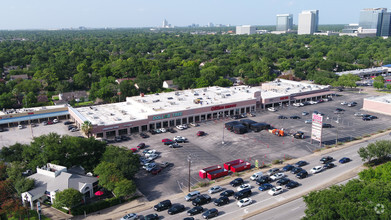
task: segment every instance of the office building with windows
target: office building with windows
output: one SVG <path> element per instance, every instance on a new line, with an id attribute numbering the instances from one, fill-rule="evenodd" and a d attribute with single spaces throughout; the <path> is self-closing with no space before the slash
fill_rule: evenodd
<path id="1" fill-rule="evenodd" d="M 310 10 L 306 11 L 302 11 L 299 15 L 298 22 L 298 33 L 299 35 L 308 34 L 312 34 L 318 31 L 319 13 L 319 11 L 317 10 Z"/>
<path id="2" fill-rule="evenodd" d="M 359 26 L 363 28 L 364 29 L 372 29 L 376 32 L 376 36 L 381 36 L 382 31 L 382 27 L 387 28 L 388 31 L 389 29 L 389 18 L 384 21 L 384 27 L 383 24 L 383 15 L 385 15 L 385 17 L 389 16 L 389 15 L 386 8 L 368 8 L 360 11 L 360 13 Z M 384 30 L 385 34 L 386 30 Z M 389 35 L 384 35 L 387 36 Z"/>
<path id="3" fill-rule="evenodd" d="M 380 36 L 391 36 L 391 12 L 386 12 L 384 13 L 383 14 L 382 23 L 381 27 Z"/>
<path id="4" fill-rule="evenodd" d="M 293 29 L 293 15 L 291 14 L 278 14 L 277 16 L 277 20 L 276 31 L 288 31 Z"/>
<path id="5" fill-rule="evenodd" d="M 256 29 L 255 26 L 249 25 L 244 25 L 240 26 L 236 26 L 236 33 L 237 35 L 241 35 L 248 34 L 246 35 L 254 34 L 256 33 Z"/>

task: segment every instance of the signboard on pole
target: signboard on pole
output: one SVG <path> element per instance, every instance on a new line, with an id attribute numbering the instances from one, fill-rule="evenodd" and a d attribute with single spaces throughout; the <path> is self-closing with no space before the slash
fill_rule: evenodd
<path id="1" fill-rule="evenodd" d="M 258 168 L 259 168 L 258 160 L 255 160 L 255 167 Z"/>
<path id="2" fill-rule="evenodd" d="M 319 141 L 321 143 L 322 136 L 322 132 L 323 116 L 318 114 L 314 114 L 313 112 L 312 117 L 312 128 L 311 141 L 314 140 Z"/>

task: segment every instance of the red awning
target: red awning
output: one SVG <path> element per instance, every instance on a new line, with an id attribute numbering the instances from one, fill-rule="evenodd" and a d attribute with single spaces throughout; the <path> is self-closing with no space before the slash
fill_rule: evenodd
<path id="1" fill-rule="evenodd" d="M 333 91 L 326 91 L 324 92 L 316 93 L 305 95 L 298 96 L 292 97 L 293 100 L 297 100 L 309 98 L 320 96 L 332 94 L 335 92 Z"/>

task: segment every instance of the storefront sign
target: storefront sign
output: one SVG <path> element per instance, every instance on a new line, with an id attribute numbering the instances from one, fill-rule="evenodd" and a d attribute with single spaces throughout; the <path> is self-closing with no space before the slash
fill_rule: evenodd
<path id="1" fill-rule="evenodd" d="M 313 114 L 312 117 L 312 130 L 311 139 L 321 142 L 322 136 L 322 130 L 323 120 L 323 116 L 317 114 Z"/>
<path id="2" fill-rule="evenodd" d="M 235 104 L 229 104 L 231 105 L 227 105 L 223 106 L 223 105 L 211 107 L 211 111 L 214 111 L 223 109 L 232 108 L 238 106 Z"/>
<path id="3" fill-rule="evenodd" d="M 289 96 L 285 96 L 287 97 L 280 97 L 280 100 L 285 100 L 289 99 Z"/>
<path id="4" fill-rule="evenodd" d="M 171 116 L 174 117 L 178 117 L 183 115 L 183 113 L 181 112 L 177 112 L 179 113 L 165 114 L 163 115 L 153 116 L 152 120 L 159 120 L 169 118 L 171 118 Z"/>

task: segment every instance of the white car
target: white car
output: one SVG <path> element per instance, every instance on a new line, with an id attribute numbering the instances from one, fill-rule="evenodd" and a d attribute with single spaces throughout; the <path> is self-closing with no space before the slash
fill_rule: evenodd
<path id="1" fill-rule="evenodd" d="M 246 189 L 251 189 L 251 185 L 249 184 L 242 184 L 241 186 L 237 187 L 237 191 L 240 191 Z"/>
<path id="2" fill-rule="evenodd" d="M 250 198 L 245 198 L 237 202 L 238 207 L 242 207 L 252 204 L 252 199 Z"/>
<path id="3" fill-rule="evenodd" d="M 207 191 L 211 194 L 216 193 L 221 191 L 224 189 L 220 186 L 214 186 L 212 187 Z"/>
<path id="4" fill-rule="evenodd" d="M 305 124 L 312 124 L 312 120 L 310 119 L 306 120 L 305 119 Z"/>
<path id="5" fill-rule="evenodd" d="M 163 128 L 158 129 L 162 132 L 160 133 L 166 133 L 168 131 L 164 128 Z"/>
<path id="6" fill-rule="evenodd" d="M 190 125 L 194 127 L 198 127 L 200 125 L 196 123 L 190 123 Z"/>
<path id="7" fill-rule="evenodd" d="M 363 114 L 359 112 L 357 112 L 353 115 L 357 117 L 362 117 Z"/>
<path id="8" fill-rule="evenodd" d="M 309 171 L 313 174 L 318 173 L 322 171 L 323 169 L 323 167 L 321 166 L 317 166 L 313 168 Z"/>
<path id="9" fill-rule="evenodd" d="M 148 150 L 147 153 L 146 151 L 144 155 L 147 157 L 149 156 L 147 155 L 155 154 L 156 152 L 156 150 Z"/>
<path id="10" fill-rule="evenodd" d="M 274 181 L 282 178 L 286 176 L 285 175 L 284 173 L 277 173 L 273 175 L 270 177 L 273 181 Z"/>
<path id="11" fill-rule="evenodd" d="M 143 167 L 143 169 L 148 170 L 146 171 L 150 171 L 157 166 L 156 165 L 155 163 L 146 163 Z"/>
<path id="12" fill-rule="evenodd" d="M 173 138 L 174 141 L 179 142 L 186 142 L 187 140 L 187 138 L 181 136 L 177 136 Z"/>
<path id="13" fill-rule="evenodd" d="M 135 213 L 132 213 L 128 214 L 122 217 L 120 220 L 133 220 L 138 219 L 138 215 Z"/>
<path id="14" fill-rule="evenodd" d="M 340 105 L 348 105 L 349 103 L 345 101 L 340 103 L 342 104 Z"/>
<path id="15" fill-rule="evenodd" d="M 176 128 L 180 130 L 184 130 L 186 128 L 182 125 L 177 125 Z"/>
<path id="16" fill-rule="evenodd" d="M 313 105 L 318 103 L 319 102 L 313 101 L 309 101 L 310 104 Z"/>
<path id="17" fill-rule="evenodd" d="M 169 166 L 171 164 L 168 162 L 162 162 L 158 165 L 164 168 Z"/>
<path id="18" fill-rule="evenodd" d="M 151 161 L 159 157 L 159 154 L 154 153 L 156 154 L 151 154 L 147 156 L 147 159 L 151 160 Z"/>
<path id="19" fill-rule="evenodd" d="M 268 194 L 273 196 L 276 195 L 277 195 L 283 192 L 283 188 L 281 186 L 277 186 L 268 191 Z"/>
<path id="20" fill-rule="evenodd" d="M 302 103 L 293 103 L 292 105 L 296 107 L 300 107 L 301 105 L 300 104 Z"/>
<path id="21" fill-rule="evenodd" d="M 54 123 L 58 123 L 59 122 L 58 119 L 54 119 L 53 122 Z"/>
<path id="22" fill-rule="evenodd" d="M 268 111 L 274 112 L 278 111 L 273 107 L 270 107 L 269 106 Z"/>
<path id="23" fill-rule="evenodd" d="M 23 129 L 23 126 L 22 125 L 18 125 L 18 129 Z"/>

